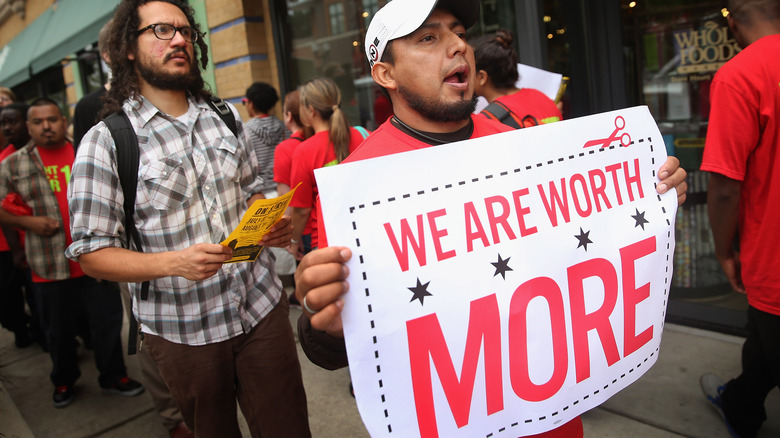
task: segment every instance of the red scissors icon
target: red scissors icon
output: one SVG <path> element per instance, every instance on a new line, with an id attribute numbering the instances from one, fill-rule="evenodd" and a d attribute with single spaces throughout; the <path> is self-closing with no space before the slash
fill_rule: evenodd
<path id="1" fill-rule="evenodd" d="M 608 147 L 612 141 L 619 140 L 623 147 L 628 147 L 631 143 L 631 138 L 629 134 L 625 132 L 621 134 L 619 133 L 625 128 L 626 122 L 622 116 L 617 116 L 615 119 L 615 129 L 609 137 L 604 139 L 592 140 L 585 143 L 584 148 L 595 146 L 600 146 L 600 148 Z"/>

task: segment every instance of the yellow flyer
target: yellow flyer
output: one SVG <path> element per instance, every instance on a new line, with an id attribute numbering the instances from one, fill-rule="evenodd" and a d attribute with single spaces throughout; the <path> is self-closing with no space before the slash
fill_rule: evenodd
<path id="1" fill-rule="evenodd" d="M 268 233 L 270 228 L 282 217 L 297 187 L 277 198 L 256 200 L 245 213 L 240 223 L 221 244 L 233 248 L 233 257 L 224 263 L 231 263 L 255 261 L 264 247 L 260 242 L 263 236 Z"/>

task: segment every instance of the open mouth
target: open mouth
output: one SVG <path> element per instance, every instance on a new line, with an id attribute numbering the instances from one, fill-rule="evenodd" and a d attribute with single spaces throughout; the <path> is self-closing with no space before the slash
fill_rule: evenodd
<path id="1" fill-rule="evenodd" d="M 464 84 L 467 82 L 468 74 L 468 66 L 462 66 L 453 71 L 449 76 L 445 77 L 444 82 L 450 84 Z"/>

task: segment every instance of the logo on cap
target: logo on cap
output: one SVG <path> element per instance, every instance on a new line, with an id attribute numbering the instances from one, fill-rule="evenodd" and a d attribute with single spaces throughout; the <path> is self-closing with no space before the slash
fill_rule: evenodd
<path id="1" fill-rule="evenodd" d="M 369 63 L 371 68 L 378 59 L 379 52 L 377 46 L 379 42 L 378 38 L 376 38 L 369 48 Z"/>

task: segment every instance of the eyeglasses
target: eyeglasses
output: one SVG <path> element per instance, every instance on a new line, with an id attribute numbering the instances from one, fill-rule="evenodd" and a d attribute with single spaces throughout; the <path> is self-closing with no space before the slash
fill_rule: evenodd
<path id="1" fill-rule="evenodd" d="M 180 33 L 186 42 L 193 43 L 197 41 L 199 37 L 199 34 L 197 30 L 189 26 L 177 27 L 164 23 L 157 23 L 155 24 L 151 24 L 143 28 L 136 31 L 136 36 L 152 28 L 155 37 L 161 40 L 172 40 L 175 36 L 176 32 Z"/>

